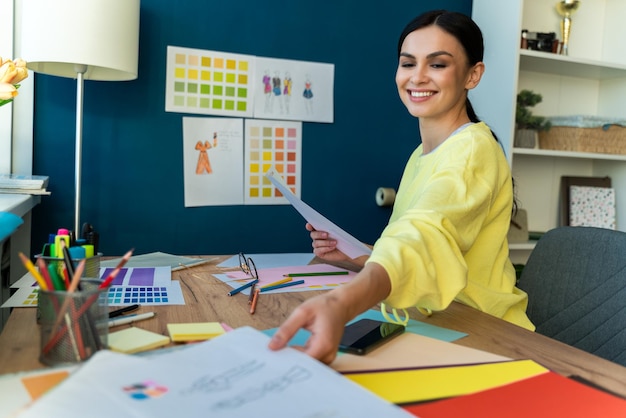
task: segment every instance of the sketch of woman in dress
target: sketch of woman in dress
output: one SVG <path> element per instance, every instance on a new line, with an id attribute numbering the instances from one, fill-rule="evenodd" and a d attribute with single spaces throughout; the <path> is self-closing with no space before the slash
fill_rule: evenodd
<path id="1" fill-rule="evenodd" d="M 204 144 L 199 140 L 195 146 L 196 150 L 200 151 L 200 152 L 196 169 L 196 174 L 203 174 L 205 171 L 208 175 L 212 173 L 212 168 L 208 156 L 207 150 L 217 146 L 217 132 L 214 132 L 213 137 L 213 145 L 209 141 L 205 141 Z"/>
<path id="2" fill-rule="evenodd" d="M 276 71 L 274 76 L 272 79 L 273 93 L 276 97 L 279 103 L 280 109 L 280 113 L 282 114 L 283 113 L 283 109 L 282 102 L 280 98 L 281 94 L 282 94 L 281 89 L 281 79 L 278 71 Z"/>
<path id="3" fill-rule="evenodd" d="M 262 79 L 262 82 L 264 86 L 265 104 L 265 113 L 271 112 L 272 90 L 271 83 L 271 79 L 269 75 L 269 71 L 265 69 L 264 75 Z"/>
<path id="4" fill-rule="evenodd" d="M 289 110 L 292 88 L 292 81 L 289 72 L 285 72 L 285 77 L 283 81 L 283 98 L 285 105 L 285 111 L 288 115 L 290 110 L 290 108 Z"/>
<path id="5" fill-rule="evenodd" d="M 311 88 L 312 84 L 309 74 L 306 74 L 306 78 L 304 91 L 303 92 L 303 96 L 305 100 L 305 107 L 308 115 L 313 113 L 313 104 L 312 100 L 314 95 Z"/>

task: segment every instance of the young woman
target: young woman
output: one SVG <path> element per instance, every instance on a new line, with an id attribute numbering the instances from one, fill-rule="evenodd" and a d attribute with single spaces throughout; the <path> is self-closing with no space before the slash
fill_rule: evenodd
<path id="1" fill-rule="evenodd" d="M 455 300 L 528 329 L 535 329 L 526 315 L 527 295 L 515 287 L 515 272 L 508 256 L 507 234 L 514 200 L 511 174 L 503 150 L 487 125 L 478 119 L 467 97 L 469 90 L 477 86 L 484 72 L 482 32 L 469 17 L 455 12 L 431 11 L 417 17 L 406 26 L 399 39 L 396 81 L 399 95 L 410 114 L 419 120 L 421 143 L 410 157 L 402 177 L 390 221 L 375 244 L 370 258 L 355 260 L 364 267 L 351 282 L 325 294 L 308 300 L 297 308 L 276 332 L 270 343 L 270 349 L 283 348 L 300 327 L 312 333 L 303 351 L 327 364 L 334 360 L 345 323 L 381 301 L 394 308 L 416 307 L 422 312 L 442 310 Z M 316 231 L 307 224 L 313 240 L 314 254 L 330 261 L 348 260 L 325 231 Z"/>

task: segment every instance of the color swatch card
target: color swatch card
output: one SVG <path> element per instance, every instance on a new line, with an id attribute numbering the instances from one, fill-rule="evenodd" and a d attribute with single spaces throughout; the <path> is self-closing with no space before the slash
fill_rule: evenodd
<path id="1" fill-rule="evenodd" d="M 36 307 L 38 303 L 38 297 L 39 287 L 34 285 L 29 287 L 21 287 L 17 288 L 11 296 L 4 302 L 0 308 L 27 307 Z"/>
<path id="2" fill-rule="evenodd" d="M 301 172 L 302 122 L 273 121 L 265 120 L 245 120 L 245 165 L 244 170 L 245 191 L 244 204 L 283 204 L 287 203 L 281 191 L 275 188 L 264 175 L 268 170 L 273 169 L 282 175 L 287 185 L 295 195 L 300 196 Z"/>
<path id="3" fill-rule="evenodd" d="M 185 305 L 184 299 L 179 281 L 175 280 L 166 286 L 111 286 L 107 295 L 109 306 L 122 306 L 136 304 L 149 306 L 160 305 Z"/>
<path id="4" fill-rule="evenodd" d="M 185 304 L 179 280 L 171 280 L 171 266 L 160 266 L 158 267 L 123 267 L 112 283 L 107 294 L 107 301 L 109 306 L 121 306 L 134 304 L 151 305 L 181 305 Z M 16 291 L 1 307 L 36 307 L 39 288 L 31 274 L 26 274 L 14 284 L 19 286 Z M 100 278 L 106 277 L 113 271 L 115 267 L 100 267 Z"/>
<path id="5" fill-rule="evenodd" d="M 245 55 L 214 51 L 167 46 L 166 92 L 166 111 L 226 116 L 252 117 L 253 113 L 253 90 L 252 86 L 254 70 L 254 56 Z"/>
<path id="6" fill-rule="evenodd" d="M 111 284 L 111 286 L 140 286 L 159 287 L 168 286 L 172 282 L 171 277 L 171 267 L 167 266 L 162 266 L 158 267 L 125 267 L 121 269 Z M 100 267 L 100 277 L 103 278 L 108 276 L 115 268 L 113 267 Z"/>

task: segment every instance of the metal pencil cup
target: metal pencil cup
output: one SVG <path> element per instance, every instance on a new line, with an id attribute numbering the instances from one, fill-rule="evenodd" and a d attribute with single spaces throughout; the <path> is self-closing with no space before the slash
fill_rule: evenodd
<path id="1" fill-rule="evenodd" d="M 103 253 L 99 253 L 91 257 L 86 258 L 85 267 L 83 274 L 84 277 L 99 277 L 100 269 L 100 262 L 102 254 Z M 45 256 L 41 254 L 37 254 L 34 258 L 41 258 L 45 261 L 47 266 L 53 265 L 58 266 L 60 271 L 64 268 L 64 259 L 60 258 Z M 74 267 L 75 269 L 83 258 L 77 258 L 73 260 Z"/>
<path id="2" fill-rule="evenodd" d="M 74 292 L 56 291 L 39 291 L 38 302 L 41 316 L 40 321 L 41 345 L 40 362 L 50 366 L 80 362 L 89 358 L 97 351 L 107 347 L 108 327 L 108 313 L 106 293 L 108 289 L 99 289 L 100 280 L 84 279 L 81 282 L 81 289 Z"/>

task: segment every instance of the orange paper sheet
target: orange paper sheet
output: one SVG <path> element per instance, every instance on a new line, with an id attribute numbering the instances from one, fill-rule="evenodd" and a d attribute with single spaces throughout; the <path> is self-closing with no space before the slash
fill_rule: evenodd
<path id="1" fill-rule="evenodd" d="M 470 395 L 418 405 L 404 406 L 407 411 L 421 418 L 446 418 L 450 417 L 477 418 L 529 418 L 552 418 L 556 417 L 581 418 L 597 417 L 608 418 L 626 418 L 626 400 L 617 397 L 552 372 L 548 372 L 504 386 Z"/>

